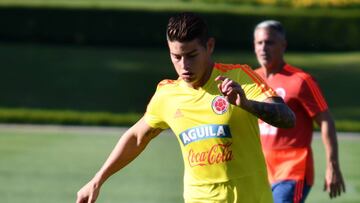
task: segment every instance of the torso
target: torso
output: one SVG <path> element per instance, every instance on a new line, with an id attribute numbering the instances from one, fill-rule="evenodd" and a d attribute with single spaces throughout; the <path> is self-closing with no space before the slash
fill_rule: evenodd
<path id="1" fill-rule="evenodd" d="M 159 106 L 164 114 L 156 114 L 159 112 L 154 112 L 160 119 L 163 125 L 171 128 L 178 139 L 182 152 L 185 168 L 185 184 L 202 184 L 219 182 L 223 182 L 244 176 L 255 175 L 260 172 L 265 173 L 265 164 L 260 145 L 259 134 L 256 117 L 240 108 L 230 104 L 220 95 L 217 84 L 214 80 L 216 76 L 221 75 L 227 76 L 241 84 L 248 96 L 256 100 L 261 100 L 265 99 L 271 90 L 267 89 L 253 81 L 256 76 L 250 75 L 253 72 L 248 68 L 217 64 L 214 69 L 209 81 L 201 88 L 197 90 L 188 87 L 183 80 L 171 81 L 159 88 L 148 108 L 149 112 L 146 114 L 154 114 L 151 112 Z M 151 121 L 146 121 L 152 125 Z"/>

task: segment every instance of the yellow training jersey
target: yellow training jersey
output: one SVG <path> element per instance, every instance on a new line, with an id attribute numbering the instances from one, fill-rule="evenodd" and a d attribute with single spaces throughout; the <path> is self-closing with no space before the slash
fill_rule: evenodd
<path id="1" fill-rule="evenodd" d="M 218 82 L 213 81 L 217 76 L 222 75 L 227 77 L 241 84 L 248 99 L 260 101 L 275 95 L 274 91 L 264 84 L 260 78 L 246 65 L 236 65 L 220 64 L 215 64 L 210 78 L 204 86 L 198 89 L 194 89 L 190 87 L 181 79 L 175 80 L 165 80 L 159 83 L 156 91 L 147 108 L 145 116 L 145 120 L 151 127 L 164 129 L 171 128 L 178 140 L 181 148 L 185 167 L 184 182 L 185 185 L 197 185 L 218 183 L 245 177 L 253 176 L 254 179 L 261 178 L 260 182 L 266 182 L 262 180 L 267 176 L 258 176 L 259 173 L 266 173 L 266 167 L 260 145 L 258 123 L 257 118 L 248 112 L 238 107 L 228 103 L 221 95 L 217 87 Z"/>

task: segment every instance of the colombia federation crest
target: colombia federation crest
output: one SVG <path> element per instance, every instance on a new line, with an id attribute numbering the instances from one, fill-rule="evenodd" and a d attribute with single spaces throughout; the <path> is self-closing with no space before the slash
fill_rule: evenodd
<path id="1" fill-rule="evenodd" d="M 221 115 L 225 113 L 228 109 L 229 108 L 229 104 L 227 100 L 222 96 L 218 96 L 214 98 L 211 105 L 213 110 L 216 114 Z"/>

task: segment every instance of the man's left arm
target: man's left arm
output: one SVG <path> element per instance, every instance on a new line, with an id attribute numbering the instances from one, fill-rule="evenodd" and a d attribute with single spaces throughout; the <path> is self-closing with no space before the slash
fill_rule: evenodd
<path id="1" fill-rule="evenodd" d="M 322 141 L 323 141 L 325 147 L 326 157 L 326 175 L 324 185 L 324 191 L 328 191 L 330 198 L 334 198 L 341 195 L 342 192 L 345 192 L 345 185 L 340 168 L 340 165 L 338 155 L 338 146 L 334 121 L 329 111 L 327 110 L 317 114 L 314 119 L 319 126 L 321 130 Z"/>
<path id="2" fill-rule="evenodd" d="M 270 97 L 265 100 L 266 101 L 261 102 L 252 100 L 244 100 L 242 105 L 240 107 L 248 111 L 256 116 L 265 122 L 273 126 L 281 128 L 291 128 L 295 126 L 295 122 L 296 118 L 295 115 L 291 109 L 286 105 L 281 97 Z"/>
<path id="3" fill-rule="evenodd" d="M 223 76 L 219 76 L 214 80 L 222 82 L 217 85 L 220 91 L 230 103 L 239 107 L 251 113 L 265 122 L 273 126 L 281 128 L 290 128 L 294 127 L 296 118 L 292 110 L 286 105 L 281 97 L 269 97 L 264 101 L 248 100 L 242 88 L 238 83 Z"/>

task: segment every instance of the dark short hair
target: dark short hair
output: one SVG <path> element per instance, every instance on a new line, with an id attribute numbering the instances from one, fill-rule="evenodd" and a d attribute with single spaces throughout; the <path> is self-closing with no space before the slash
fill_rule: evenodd
<path id="1" fill-rule="evenodd" d="M 271 29 L 280 35 L 284 40 L 286 37 L 286 32 L 284 28 L 280 22 L 275 20 L 267 20 L 262 22 L 260 22 L 255 28 L 255 32 L 258 29 L 264 28 L 267 29 Z"/>
<path id="2" fill-rule="evenodd" d="M 206 24 L 205 20 L 195 13 L 185 12 L 176 15 L 170 18 L 168 23 L 166 32 L 167 38 L 167 40 L 171 41 L 188 42 L 197 39 L 199 40 L 200 44 L 206 47 L 206 44 L 209 38 L 207 22 Z"/>

